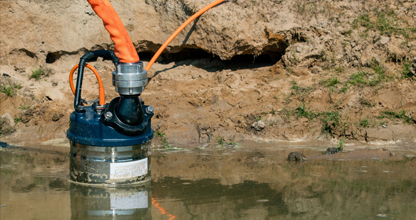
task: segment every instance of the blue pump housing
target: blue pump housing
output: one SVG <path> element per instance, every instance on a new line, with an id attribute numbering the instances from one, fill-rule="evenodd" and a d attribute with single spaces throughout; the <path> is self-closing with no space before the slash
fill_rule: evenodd
<path id="1" fill-rule="evenodd" d="M 92 106 L 85 106 L 85 112 L 79 112 L 75 111 L 71 114 L 70 119 L 70 126 L 67 132 L 67 137 L 69 140 L 80 144 L 93 146 L 114 147 L 120 146 L 137 145 L 142 144 L 148 142 L 153 139 L 154 132 L 151 128 L 151 122 L 149 117 L 148 124 L 141 134 L 136 136 L 127 136 L 122 134 L 118 132 L 113 128 L 105 125 L 100 121 L 101 115 L 97 114 L 96 113 Z M 144 106 L 145 108 L 148 106 Z"/>

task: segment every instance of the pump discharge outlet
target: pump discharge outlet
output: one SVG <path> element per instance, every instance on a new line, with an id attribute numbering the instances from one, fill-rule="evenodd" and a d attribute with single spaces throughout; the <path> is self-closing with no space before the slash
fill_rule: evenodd
<path id="1" fill-rule="evenodd" d="M 150 179 L 150 144 L 153 137 L 153 131 L 151 127 L 151 119 L 153 115 L 153 108 L 144 104 L 139 96 L 144 90 L 148 82 L 147 71 L 143 69 L 143 65 L 141 61 L 134 63 L 120 63 L 112 51 L 101 50 L 88 53 L 81 58 L 80 64 L 73 68 L 70 75 L 70 82 L 75 94 L 74 106 L 75 110 L 70 117 L 70 125 L 67 136 L 70 141 L 70 179 L 75 182 L 97 184 L 107 184 L 111 185 L 146 182 Z M 96 72 L 93 67 L 84 63 L 96 60 L 99 56 L 113 61 L 117 70 L 113 72 L 113 84 L 120 95 L 109 103 L 101 103 L 104 95 L 100 87 L 100 101 L 93 101 L 91 106 L 86 106 L 89 102 L 81 99 L 81 91 L 83 75 L 83 69 L 79 66 L 86 66 Z M 78 66 L 78 76 L 76 88 L 72 84 L 72 75 Z M 100 85 L 100 79 L 98 73 L 96 75 Z"/>

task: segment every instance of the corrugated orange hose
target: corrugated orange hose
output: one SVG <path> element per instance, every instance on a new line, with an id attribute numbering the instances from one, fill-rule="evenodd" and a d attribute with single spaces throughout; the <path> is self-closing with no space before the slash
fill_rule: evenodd
<path id="1" fill-rule="evenodd" d="M 120 18 L 117 13 L 108 0 L 88 0 L 92 8 L 96 13 L 103 21 L 104 25 L 106 29 L 110 34 L 111 39 L 115 43 L 115 47 L 114 51 L 116 55 L 122 63 L 134 63 L 140 60 L 136 50 Z"/>
<path id="2" fill-rule="evenodd" d="M 196 13 L 187 20 L 172 34 L 160 48 L 156 53 L 151 60 L 147 65 L 145 69 L 148 72 L 154 63 L 164 50 L 179 33 L 188 25 L 194 20 L 202 14 L 213 7 L 225 1 L 226 0 L 216 0 Z"/>
<path id="3" fill-rule="evenodd" d="M 105 92 L 102 81 L 97 70 L 91 65 L 90 64 L 86 64 L 86 67 L 93 71 L 97 79 L 99 86 L 99 105 L 105 105 Z M 71 89 L 74 95 L 75 95 L 75 88 L 73 82 L 73 75 L 75 71 L 79 66 L 77 63 L 71 70 L 69 76 L 69 81 Z"/>

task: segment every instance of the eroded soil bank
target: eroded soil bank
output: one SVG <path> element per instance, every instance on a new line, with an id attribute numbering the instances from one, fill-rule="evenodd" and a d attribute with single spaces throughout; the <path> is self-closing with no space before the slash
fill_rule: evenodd
<path id="1" fill-rule="evenodd" d="M 157 131 L 156 143 L 162 146 L 190 146 L 227 145 L 247 140 L 266 142 L 291 141 L 339 140 L 387 144 L 397 143 L 414 147 L 416 140 L 416 86 L 415 82 L 416 58 L 416 5 L 415 1 L 290 1 L 231 1 L 214 8 L 188 27 L 172 44 L 148 73 L 151 80 L 141 98 L 156 109 L 152 127 Z M 30 143 L 65 138 L 73 101 L 67 78 L 70 70 L 84 53 L 98 49 L 112 49 L 112 44 L 99 19 L 85 1 L 66 2 L 58 1 L 1 1 L 0 74 L 0 137 L 5 142 Z M 142 59 L 146 63 L 151 56 L 180 23 L 210 1 L 168 1 L 151 0 L 147 1 L 114 1 L 114 6 L 119 13 Z M 106 91 L 106 102 L 117 96 L 111 83 L 111 71 L 115 70 L 111 63 L 99 61 L 91 63 L 101 73 Z M 89 100 L 97 98 L 98 87 L 91 73 L 84 78 L 83 96 Z"/>

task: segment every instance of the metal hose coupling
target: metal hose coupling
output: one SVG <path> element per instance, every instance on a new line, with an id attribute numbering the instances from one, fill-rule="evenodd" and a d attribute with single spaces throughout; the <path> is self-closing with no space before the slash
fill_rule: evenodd
<path id="1" fill-rule="evenodd" d="M 140 61 L 135 63 L 119 63 L 115 66 L 117 66 L 116 71 L 113 72 L 113 84 L 117 93 L 121 95 L 140 95 L 145 89 L 148 83 L 147 71 L 143 67 L 143 63 Z"/>

